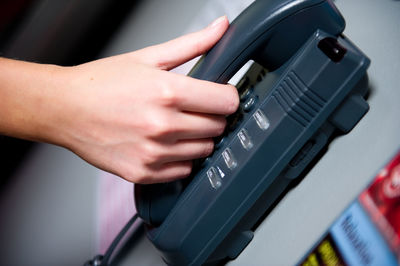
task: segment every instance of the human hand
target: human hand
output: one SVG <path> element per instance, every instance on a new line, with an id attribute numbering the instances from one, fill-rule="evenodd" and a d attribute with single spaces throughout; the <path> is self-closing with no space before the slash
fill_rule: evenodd
<path id="1" fill-rule="evenodd" d="M 227 29 L 228 23 L 226 17 L 222 17 L 207 28 L 165 43 L 122 55 L 111 57 L 64 69 L 60 72 L 65 82 L 60 89 L 62 100 L 53 113 L 52 121 L 56 121 L 56 127 L 49 131 L 45 139 L 68 148 L 90 163 L 102 169 L 113 173 L 134 183 L 147 183 L 164 182 L 188 176 L 191 172 L 192 160 L 209 155 L 213 149 L 213 137 L 220 135 L 225 127 L 225 116 L 236 111 L 239 101 L 237 91 L 234 86 L 217 84 L 188 77 L 169 72 L 169 70 L 195 57 L 204 53 L 216 43 Z"/>

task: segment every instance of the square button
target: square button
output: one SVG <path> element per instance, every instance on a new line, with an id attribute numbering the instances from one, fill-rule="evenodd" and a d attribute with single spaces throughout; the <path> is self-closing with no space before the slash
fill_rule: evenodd
<path id="1" fill-rule="evenodd" d="M 208 170 L 207 171 L 207 176 L 209 180 L 211 185 L 214 189 L 218 189 L 222 184 L 222 180 L 218 172 L 215 168 L 216 167 L 212 167 Z"/>
<path id="2" fill-rule="evenodd" d="M 269 120 L 268 119 L 262 111 L 263 110 L 259 109 L 253 114 L 253 117 L 255 120 L 258 126 L 263 130 L 267 130 L 269 128 L 270 124 Z"/>
<path id="3" fill-rule="evenodd" d="M 237 166 L 237 162 L 233 155 L 233 154 L 230 148 L 226 148 L 222 153 L 222 156 L 226 164 L 229 169 L 233 169 Z"/>
<path id="4" fill-rule="evenodd" d="M 245 129 L 241 129 L 238 133 L 237 135 L 242 145 L 246 150 L 250 150 L 254 145 L 250 137 Z"/>

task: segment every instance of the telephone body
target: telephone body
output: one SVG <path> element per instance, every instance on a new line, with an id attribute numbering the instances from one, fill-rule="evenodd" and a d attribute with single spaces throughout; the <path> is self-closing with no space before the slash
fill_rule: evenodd
<path id="1" fill-rule="evenodd" d="M 161 253 L 166 264 L 183 265 L 215 264 L 227 259 L 235 259 L 252 239 L 255 227 L 260 219 L 292 181 L 296 179 L 328 142 L 335 131 L 349 132 L 370 108 L 364 98 L 367 92 L 366 73 L 370 60 L 349 40 L 342 35 L 345 25 L 345 21 L 331 0 L 257 0 L 236 18 L 220 41 L 198 62 L 189 75 L 196 78 L 222 83 L 226 83 L 249 60 L 256 61 L 237 85 L 240 94 L 241 104 L 238 112 L 228 118 L 229 124 L 224 135 L 218 139 L 214 153 L 196 166 L 191 176 L 185 180 L 161 184 L 135 186 L 136 205 L 139 215 L 147 224 L 147 236 Z"/>

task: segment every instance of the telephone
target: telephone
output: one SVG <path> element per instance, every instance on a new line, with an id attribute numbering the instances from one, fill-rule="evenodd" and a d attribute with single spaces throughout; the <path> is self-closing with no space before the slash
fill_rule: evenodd
<path id="1" fill-rule="evenodd" d="M 345 21 L 331 0 L 257 0 L 237 17 L 219 42 L 198 62 L 189 75 L 196 78 L 225 84 L 249 59 L 255 62 L 237 85 L 240 95 L 241 104 L 238 112 L 228 118 L 229 125 L 223 136 L 217 140 L 215 151 L 210 157 L 198 163 L 191 176 L 185 180 L 161 184 L 135 185 L 135 197 L 138 213 L 147 225 L 147 236 L 161 253 L 166 263 L 176 265 L 193 265 L 218 263 L 224 260 L 236 258 L 252 239 L 254 229 L 260 219 L 292 181 L 296 179 L 328 142 L 335 131 L 349 132 L 370 108 L 364 98 L 367 92 L 365 79 L 370 60 L 342 34 L 345 26 Z"/>

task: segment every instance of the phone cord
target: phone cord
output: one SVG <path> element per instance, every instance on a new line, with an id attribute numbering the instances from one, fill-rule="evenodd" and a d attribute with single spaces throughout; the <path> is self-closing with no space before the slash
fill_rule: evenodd
<path id="1" fill-rule="evenodd" d="M 110 258 L 113 253 L 115 249 L 122 239 L 126 234 L 134 223 L 138 217 L 138 216 L 137 212 L 126 224 L 114 239 L 104 255 L 96 255 L 93 259 L 86 262 L 85 262 L 84 266 L 108 266 Z"/>

